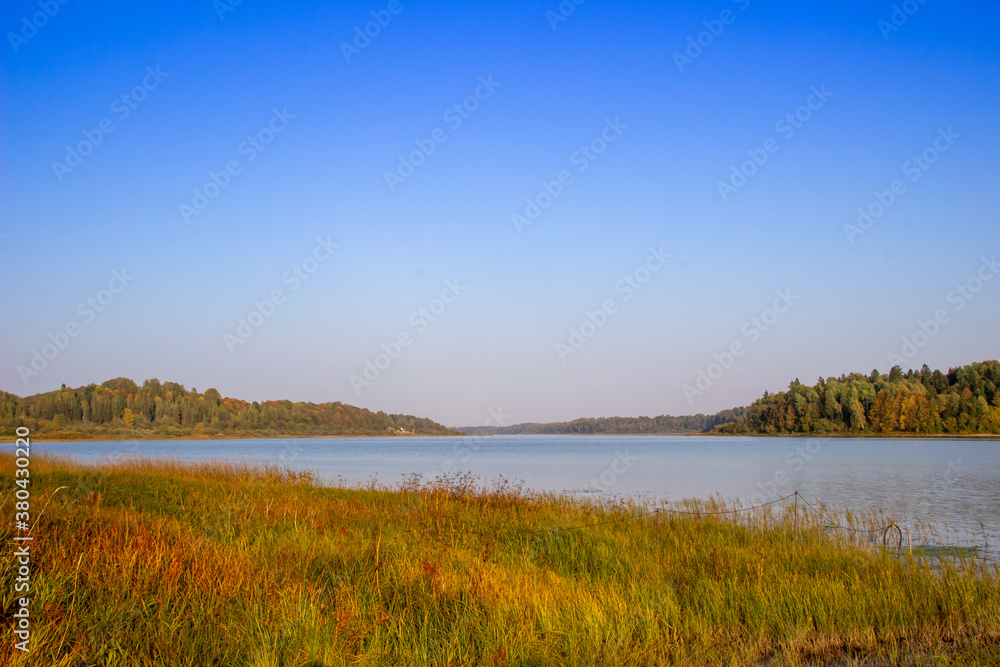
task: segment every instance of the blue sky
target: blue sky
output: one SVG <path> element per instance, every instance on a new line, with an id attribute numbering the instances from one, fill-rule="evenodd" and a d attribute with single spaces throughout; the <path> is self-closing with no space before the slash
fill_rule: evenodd
<path id="1" fill-rule="evenodd" d="M 1000 151 L 1000 8 L 974 3 L 768 3 L 752 0 L 678 3 L 436 2 L 262 3 L 43 3 L 4 3 L 2 123 L 2 355 L 0 387 L 19 396 L 118 377 L 159 378 L 246 399 L 338 400 L 378 410 L 424 415 L 450 425 L 479 425 L 499 409 L 509 423 L 594 416 L 704 413 L 751 402 L 766 390 L 856 370 L 888 370 L 891 359 L 943 368 L 997 356 L 1000 281 L 992 262 L 1000 246 L 996 181 Z M 876 215 L 857 226 L 859 207 Z"/>

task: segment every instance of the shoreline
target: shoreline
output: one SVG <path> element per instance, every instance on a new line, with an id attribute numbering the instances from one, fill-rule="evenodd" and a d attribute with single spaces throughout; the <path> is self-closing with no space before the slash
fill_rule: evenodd
<path id="1" fill-rule="evenodd" d="M 937 434 L 895 432 L 891 433 L 852 434 L 836 433 L 825 434 L 807 433 L 783 433 L 771 434 L 751 433 L 739 434 L 735 433 L 725 434 L 707 433 L 702 435 L 709 435 L 723 437 L 800 437 L 823 438 L 868 439 L 891 439 L 895 438 L 912 439 L 973 439 L 977 438 L 986 439 L 1000 439 L 1000 434 L 982 434 L 978 433 L 968 434 L 951 434 L 947 433 Z"/>
<path id="2" fill-rule="evenodd" d="M 433 437 L 459 437 L 463 434 L 408 434 L 378 435 L 374 434 L 330 435 L 254 436 L 250 437 L 240 436 L 194 436 L 172 437 L 129 437 L 125 436 L 103 437 L 89 437 L 66 439 L 60 438 L 50 439 L 43 434 L 29 436 L 32 441 L 42 443 L 106 442 L 134 442 L 208 441 L 243 440 L 270 440 L 336 438 L 387 438 L 414 437 L 418 438 Z M 0 444 L 15 444 L 17 436 L 0 436 Z"/>
<path id="3" fill-rule="evenodd" d="M 832 433 L 828 434 L 806 433 L 783 433 L 771 434 L 751 433 L 739 434 L 733 433 L 693 432 L 661 432 L 657 433 L 530 433 L 504 434 L 464 434 L 468 437 L 491 437 L 497 435 L 520 436 L 548 436 L 613 437 L 629 436 L 640 437 L 663 436 L 708 436 L 725 438 L 734 437 L 801 437 L 825 439 L 833 438 L 854 439 L 891 439 L 895 438 L 910 439 L 952 439 L 956 440 L 977 438 L 984 439 L 1000 439 L 1000 434 L 936 434 L 914 433 L 881 433 L 859 434 Z"/>
<path id="4" fill-rule="evenodd" d="M 688 433 L 667 432 L 663 433 L 592 433 L 588 434 L 556 433 L 535 434 L 531 433 L 507 434 L 464 434 L 460 432 L 455 434 L 403 434 L 383 435 L 379 434 L 325 435 L 200 436 L 166 437 L 130 437 L 126 436 L 77 438 L 67 439 L 57 438 L 51 439 L 43 435 L 30 437 L 33 442 L 43 443 L 106 442 L 154 442 L 191 441 L 264 440 L 355 438 L 424 438 L 440 437 L 445 438 L 473 438 L 492 437 L 500 435 L 545 437 L 552 436 L 573 436 L 585 438 L 600 437 L 618 437 L 707 436 L 727 438 L 736 437 L 760 438 L 764 437 L 834 439 L 868 439 L 872 440 L 887 439 L 974 440 L 1000 440 L 1000 434 L 933 434 L 901 433 L 877 434 L 836 434 L 790 433 L 770 434 L 750 433 L 746 434 Z M 0 443 L 13 445 L 16 441 L 16 436 L 0 436 Z"/>

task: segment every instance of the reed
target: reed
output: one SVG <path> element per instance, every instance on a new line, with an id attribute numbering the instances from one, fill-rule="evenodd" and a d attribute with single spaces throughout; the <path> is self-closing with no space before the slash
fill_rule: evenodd
<path id="1" fill-rule="evenodd" d="M 827 521 L 801 504 L 795 517 L 789 502 L 745 512 L 719 498 L 657 507 L 626 499 L 602 504 L 552 494 L 530 494 L 503 479 L 485 487 L 468 474 L 427 481 L 413 475 L 391 489 L 374 483 L 361 488 L 323 487 L 307 474 L 233 464 L 126 461 L 92 467 L 36 456 L 31 467 L 33 512 L 49 501 L 32 534 L 32 651 L 16 652 L 10 619 L 15 605 L 11 512 L 15 460 L 4 454 L 0 458 L 4 523 L 0 529 L 3 623 L 0 664 L 72 667 L 95 665 L 282 665 L 728 665 L 911 664 L 985 664 L 1000 661 L 1000 571 L 995 564 L 949 554 L 902 553 L 846 531 L 825 529 Z M 877 512 L 851 516 L 817 507 L 846 526 L 870 530 L 885 523 Z"/>

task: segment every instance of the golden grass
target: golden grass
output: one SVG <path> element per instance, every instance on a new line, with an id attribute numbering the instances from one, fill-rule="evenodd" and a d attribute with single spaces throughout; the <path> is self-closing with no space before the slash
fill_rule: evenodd
<path id="1" fill-rule="evenodd" d="M 4 520 L 0 533 L 4 627 L 0 644 L 0 664 L 70 666 L 131 665 L 663 665 L 945 664 L 987 664 L 1000 662 L 1000 569 L 973 559 L 942 562 L 884 551 L 879 542 L 859 544 L 823 529 L 823 521 L 801 507 L 797 520 L 773 507 L 735 515 L 722 501 L 690 502 L 678 508 L 707 515 L 667 514 L 624 502 L 607 508 L 563 497 L 524 494 L 502 483 L 483 491 L 467 476 L 426 484 L 414 477 L 395 488 L 323 488 L 306 475 L 227 464 L 134 461 L 91 467 L 36 456 L 31 462 L 32 519 L 48 503 L 32 534 L 32 652 L 26 656 L 15 650 L 11 615 L 15 609 L 12 510 L 14 459 L 0 455 Z M 857 527 L 878 525 L 875 513 L 850 519 Z"/>

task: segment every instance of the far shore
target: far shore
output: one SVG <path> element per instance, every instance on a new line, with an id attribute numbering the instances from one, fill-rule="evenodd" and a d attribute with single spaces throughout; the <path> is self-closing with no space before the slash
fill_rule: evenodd
<path id="1" fill-rule="evenodd" d="M 742 436 L 747 437 L 791 437 L 865 439 L 890 439 L 894 438 L 913 439 L 967 439 L 971 438 L 990 439 L 1000 439 L 1000 434 L 975 433 L 971 434 L 945 434 L 907 433 L 903 432 L 858 434 L 850 433 L 778 433 L 772 434 L 750 433 L 710 433 L 699 434 L 726 437 Z"/>
<path id="2" fill-rule="evenodd" d="M 211 441 L 215 440 L 298 439 L 357 438 L 382 437 L 405 438 L 414 437 L 418 438 L 431 437 L 464 437 L 462 433 L 448 434 L 418 434 L 408 433 L 402 434 L 397 433 L 389 435 L 375 434 L 299 435 L 188 435 L 177 437 L 172 437 L 168 435 L 150 436 L 115 435 L 72 438 L 50 438 L 43 434 L 29 436 L 32 441 L 52 443 L 93 442 L 164 441 Z M 7 444 L 12 444 L 17 440 L 16 436 L 0 435 L 0 442 Z"/>
<path id="3" fill-rule="evenodd" d="M 779 437 L 832 439 L 918 439 L 951 440 L 977 439 L 994 440 L 1000 439 L 1000 434 L 945 434 L 889 433 L 852 434 L 838 433 L 782 433 L 770 434 L 750 433 L 740 434 L 705 432 L 616 433 L 553 433 L 539 434 L 533 433 L 511 434 L 464 434 L 460 432 L 451 434 L 433 434 L 395 433 L 390 435 L 376 434 L 298 435 L 191 435 L 179 437 L 171 437 L 167 435 L 117 435 L 71 438 L 50 438 L 43 434 L 30 436 L 31 440 L 42 443 L 107 442 L 149 441 L 153 442 L 180 441 L 247 440 L 318 439 L 341 438 L 371 438 L 486 437 L 497 435 L 603 437 L 614 436 L 648 437 L 653 436 L 705 436 L 732 437 Z M 13 444 L 16 440 L 16 436 L 0 436 L 0 443 Z"/>

